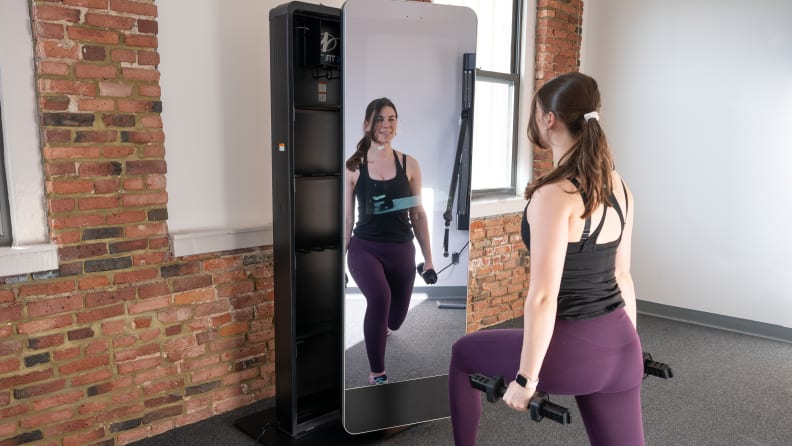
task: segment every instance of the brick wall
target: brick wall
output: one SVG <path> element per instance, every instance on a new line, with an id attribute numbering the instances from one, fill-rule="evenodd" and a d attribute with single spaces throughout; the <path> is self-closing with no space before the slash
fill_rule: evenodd
<path id="1" fill-rule="evenodd" d="M 31 5 L 49 229 L 51 238 L 59 247 L 59 270 L 0 279 L 0 446 L 21 444 L 94 445 L 124 444 L 273 396 L 274 370 L 272 251 L 267 247 L 173 259 L 167 235 L 167 171 L 161 113 L 157 44 L 157 7 L 153 0 L 34 0 Z"/>
<path id="2" fill-rule="evenodd" d="M 522 315 L 524 298 L 526 294 L 530 277 L 528 256 L 520 235 L 521 213 L 475 219 L 471 222 L 470 239 L 471 245 L 468 286 L 469 299 L 467 331 L 475 331 Z M 583 0 L 537 0 L 535 46 L 535 88 L 539 88 L 548 80 L 559 74 L 578 70 L 582 32 Z M 552 169 L 552 155 L 550 151 L 534 147 L 532 153 L 534 178 L 540 176 Z M 525 185 L 517 185 L 518 192 L 522 191 Z M 531 104 L 521 104 L 524 110 Z"/>

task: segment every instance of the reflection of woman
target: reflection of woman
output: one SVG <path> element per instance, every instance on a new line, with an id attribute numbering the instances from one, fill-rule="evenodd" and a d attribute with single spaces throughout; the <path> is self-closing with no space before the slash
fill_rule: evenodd
<path id="1" fill-rule="evenodd" d="M 416 274 L 413 236 L 417 237 L 425 261 L 424 270 L 433 269 L 428 227 L 425 213 L 420 201 L 421 175 L 419 165 L 415 159 L 393 149 L 392 142 L 397 130 L 397 112 L 394 104 L 386 97 L 371 101 L 365 112 L 364 135 L 357 145 L 357 151 L 346 161 L 345 241 L 349 271 L 367 301 L 364 323 L 365 344 L 370 365 L 369 384 L 383 384 L 388 382 L 384 364 L 386 337 L 390 332 L 399 328 L 406 317 Z M 358 206 L 358 220 L 353 231 L 355 199 Z"/>
<path id="2" fill-rule="evenodd" d="M 633 219 L 632 196 L 617 173 L 596 111 L 600 106 L 600 96 L 595 80 L 581 73 L 569 73 L 553 79 L 540 88 L 534 96 L 529 127 L 530 140 L 541 147 L 552 149 L 555 169 L 526 188 L 527 207 L 523 219 L 523 241 L 530 251 L 531 278 L 524 307 L 524 329 L 480 331 L 461 338 L 453 347 L 450 368 L 449 389 L 454 437 L 457 446 L 474 444 L 481 409 L 480 394 L 469 386 L 467 374 L 476 372 L 492 376 L 515 376 L 503 397 L 507 405 L 517 410 L 525 410 L 536 389 L 553 394 L 575 395 L 591 445 L 631 446 L 644 445 L 640 398 L 643 364 L 640 341 L 636 331 L 635 294 L 630 272 L 631 238 Z"/>

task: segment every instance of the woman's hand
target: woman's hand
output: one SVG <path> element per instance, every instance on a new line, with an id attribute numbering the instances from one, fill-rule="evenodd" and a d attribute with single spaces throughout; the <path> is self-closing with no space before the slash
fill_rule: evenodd
<path id="1" fill-rule="evenodd" d="M 509 385 L 502 399 L 506 404 L 506 405 L 515 410 L 520 411 L 527 411 L 529 403 L 531 399 L 536 391 L 536 384 L 529 381 L 525 387 L 520 386 L 516 381 L 512 381 Z"/>

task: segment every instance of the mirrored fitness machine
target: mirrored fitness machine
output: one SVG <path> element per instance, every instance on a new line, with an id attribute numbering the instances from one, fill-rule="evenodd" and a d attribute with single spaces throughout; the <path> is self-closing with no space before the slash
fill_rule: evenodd
<path id="1" fill-rule="evenodd" d="M 291 2 L 270 10 L 270 35 L 273 209 L 273 243 L 275 303 L 274 317 L 275 329 L 276 388 L 275 407 L 238 419 L 234 425 L 264 445 L 364 444 L 399 431 L 404 426 L 448 416 L 446 374 L 345 392 L 343 384 L 344 282 L 343 217 L 344 144 L 352 144 L 344 139 L 342 35 L 344 31 L 341 9 L 300 2 Z M 471 129 L 470 114 L 463 111 L 451 189 L 458 194 L 458 225 L 466 227 L 468 220 Z M 411 12 L 417 7 L 433 7 L 438 5 L 390 0 L 375 0 L 384 8 L 381 14 Z M 466 58 L 465 106 L 472 109 L 473 53 Z M 473 36 L 471 54 L 475 48 L 475 18 L 473 14 Z M 348 118 L 358 120 L 359 111 L 354 110 Z"/>

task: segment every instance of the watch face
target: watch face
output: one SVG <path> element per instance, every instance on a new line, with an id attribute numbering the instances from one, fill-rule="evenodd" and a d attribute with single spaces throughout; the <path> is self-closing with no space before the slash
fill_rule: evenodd
<path id="1" fill-rule="evenodd" d="M 515 378 L 516 381 L 520 386 L 525 387 L 527 384 L 527 380 L 525 377 L 518 373 Z"/>

